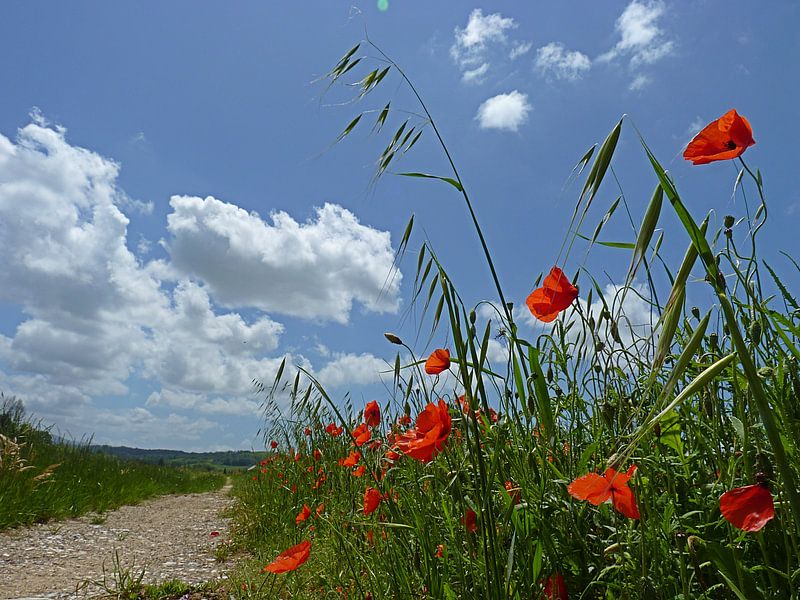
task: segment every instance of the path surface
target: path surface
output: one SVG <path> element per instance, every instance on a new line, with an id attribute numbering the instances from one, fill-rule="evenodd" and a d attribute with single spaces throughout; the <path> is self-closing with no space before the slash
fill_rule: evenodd
<path id="1" fill-rule="evenodd" d="M 231 486 L 227 485 L 219 491 L 200 494 L 165 496 L 146 501 L 136 506 L 126 506 L 106 514 L 106 521 L 93 525 L 91 516 L 0 532 L 0 599 L 23 598 L 85 598 L 97 595 L 102 589 L 84 582 L 102 581 L 104 567 L 110 584 L 116 550 L 123 567 L 137 573 L 145 568 L 144 582 L 151 582 L 179 579 L 187 583 L 200 583 L 225 576 L 225 564 L 215 561 L 214 548 L 228 539 L 228 520 L 220 515 L 233 502 L 228 493 Z"/>

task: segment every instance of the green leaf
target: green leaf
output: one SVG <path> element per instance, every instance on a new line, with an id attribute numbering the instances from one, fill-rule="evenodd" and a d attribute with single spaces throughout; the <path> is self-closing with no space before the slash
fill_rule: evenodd
<path id="1" fill-rule="evenodd" d="M 408 177 L 422 178 L 435 179 L 443 181 L 451 185 L 461 192 L 463 191 L 462 185 L 456 180 L 452 178 L 417 172 L 408 172 L 404 173 L 398 173 L 398 175 Z"/>

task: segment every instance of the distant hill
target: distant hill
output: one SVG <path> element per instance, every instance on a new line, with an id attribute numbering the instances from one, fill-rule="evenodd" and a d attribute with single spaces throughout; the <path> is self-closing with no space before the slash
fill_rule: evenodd
<path id="1" fill-rule="evenodd" d="M 172 466 L 186 466 L 198 468 L 206 468 L 210 470 L 235 469 L 242 469 L 254 465 L 267 456 L 268 452 L 234 451 L 204 452 L 186 452 L 177 450 L 157 449 L 141 449 L 122 446 L 92 445 L 91 449 L 96 452 L 114 456 L 127 460 L 134 460 L 148 463 Z"/>

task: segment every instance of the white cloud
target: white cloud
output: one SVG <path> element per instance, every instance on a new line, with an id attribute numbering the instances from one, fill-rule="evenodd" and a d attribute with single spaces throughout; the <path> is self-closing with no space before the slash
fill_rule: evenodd
<path id="1" fill-rule="evenodd" d="M 163 416 L 164 408 L 205 415 L 257 415 L 259 406 L 250 393 L 253 378 L 270 383 L 285 357 L 287 376 L 293 376 L 295 364 L 314 371 L 304 356 L 278 351 L 285 326 L 262 314 L 251 317 L 219 308 L 221 303 L 346 322 L 354 301 L 375 312 L 397 309 L 400 273 L 387 280 L 394 256 L 389 234 L 360 224 L 352 213 L 330 203 L 318 209 L 314 220 L 300 224 L 284 213 L 273 213 L 271 225 L 235 206 L 213 199 L 174 197 L 169 225 L 172 236 L 166 244 L 177 264 L 161 259 L 142 264 L 128 248 L 128 218 L 122 211 L 132 203 L 117 185 L 118 164 L 95 153 L 68 144 L 64 128 L 50 126 L 37 112 L 13 141 L 0 134 L 0 287 L 0 300 L 19 307 L 23 316 L 12 335 L 0 335 L 0 389 L 21 397 L 29 409 L 72 430 L 103 429 L 105 438 L 134 444 L 209 445 L 204 436 L 215 426 L 224 438 L 224 428 L 209 420 L 174 414 Z M 148 408 L 97 409 L 96 397 L 130 396 L 131 378 L 150 380 Z M 347 373 L 347 361 L 342 357 L 320 371 Z M 375 379 L 351 369 L 347 385 Z M 215 436 L 214 444 L 237 445 L 240 433 L 232 440 Z M 210 264 L 199 264 L 190 254 L 195 248 Z M 140 254 L 150 249 L 146 241 L 139 246 Z M 374 356 L 360 364 L 375 364 Z"/>
<path id="2" fill-rule="evenodd" d="M 569 51 L 561 43 L 553 42 L 537 49 L 535 65 L 538 70 L 544 74 L 551 74 L 559 79 L 576 80 L 583 76 L 591 68 L 591 62 L 588 56 L 577 51 Z"/>
<path id="3" fill-rule="evenodd" d="M 506 42 L 506 31 L 516 27 L 513 18 L 505 17 L 498 13 L 484 15 L 481 9 L 474 9 L 470 14 L 467 26 L 463 29 L 456 27 L 455 32 L 455 41 L 450 51 L 453 58 L 460 64 L 477 64 L 483 61 L 480 57 L 490 42 Z"/>
<path id="4" fill-rule="evenodd" d="M 527 95 L 515 90 L 509 93 L 497 95 L 483 102 L 479 108 L 476 116 L 482 129 L 496 129 L 512 131 L 518 131 L 519 127 L 527 121 L 528 115 L 532 108 L 528 101 Z"/>
<path id="5" fill-rule="evenodd" d="M 483 81 L 483 77 L 485 76 L 489 69 L 490 65 L 489 63 L 483 63 L 478 67 L 468 70 L 464 71 L 462 75 L 462 81 L 465 83 L 479 83 Z"/>
<path id="6" fill-rule="evenodd" d="M 597 59 L 603 61 L 609 61 L 621 56 L 626 56 L 630 58 L 630 63 L 632 67 L 644 64 L 651 64 L 671 54 L 674 48 L 674 41 L 667 39 L 664 31 L 657 23 L 666 10 L 662 1 L 633 0 L 625 9 L 616 22 L 615 27 L 620 36 L 619 40 L 613 48 Z"/>
<path id="7" fill-rule="evenodd" d="M 644 88 L 652 82 L 652 78 L 646 75 L 638 74 L 629 85 L 629 89 L 632 91 L 638 91 Z"/>
<path id="8" fill-rule="evenodd" d="M 509 54 L 509 59 L 514 60 L 526 54 L 531 50 L 533 45 L 532 42 L 515 42 L 513 45 Z"/>
<path id="9" fill-rule="evenodd" d="M 466 28 L 456 27 L 454 33 L 454 42 L 450 49 L 451 56 L 462 72 L 462 80 L 466 83 L 480 83 L 489 70 L 490 64 L 486 59 L 492 45 L 503 45 L 507 43 L 507 32 L 517 27 L 513 18 L 505 17 L 498 13 L 484 15 L 481 9 L 474 9 L 470 14 Z"/>
<path id="10" fill-rule="evenodd" d="M 368 353 L 358 354 L 338 354 L 315 375 L 324 387 L 333 387 L 349 385 L 362 385 L 381 382 L 381 373 L 393 369 L 385 360 Z"/>
<path id="11" fill-rule="evenodd" d="M 174 211 L 168 216 L 168 229 L 172 235 L 168 246 L 174 268 L 185 275 L 204 280 L 216 300 L 229 307 L 252 306 L 260 309 L 310 319 L 324 319 L 346 323 L 354 301 L 358 301 L 368 310 L 376 312 L 393 312 L 398 309 L 401 274 L 391 277 L 394 256 L 389 233 L 362 225 L 352 213 L 341 207 L 329 203 L 317 209 L 315 220 L 300 224 L 285 212 L 271 213 L 271 224 L 237 206 L 212 198 L 173 196 L 170 203 Z"/>

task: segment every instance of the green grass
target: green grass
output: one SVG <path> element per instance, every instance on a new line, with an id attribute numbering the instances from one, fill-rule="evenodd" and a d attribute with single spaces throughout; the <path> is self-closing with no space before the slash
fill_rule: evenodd
<path id="1" fill-rule="evenodd" d="M 87 443 L 55 443 L 48 431 L 25 420 L 21 405 L 14 398 L 5 398 L 0 407 L 0 473 L 0 529 L 80 515 L 89 512 L 101 513 L 126 504 L 135 504 L 149 497 L 165 494 L 202 492 L 218 489 L 224 484 L 225 475 L 189 469 L 181 469 L 116 459 L 93 451 Z"/>
<path id="2" fill-rule="evenodd" d="M 454 359 L 447 378 L 427 375 L 420 369 L 431 347 L 418 354 L 394 335 L 388 341 L 399 344 L 392 389 L 380 401 L 384 418 L 371 434 L 381 445 L 361 448 L 365 476 L 357 477 L 337 462 L 353 449 L 350 433 L 362 422 L 361 405 L 335 403 L 307 373 L 260 386 L 268 399 L 266 439 L 279 441 L 279 449 L 254 473 L 236 476 L 236 543 L 255 557 L 239 576 L 248 582 L 240 597 L 321 598 L 542 598 L 545 581 L 561 573 L 573 598 L 640 599 L 737 598 L 741 600 L 800 597 L 800 503 L 798 499 L 800 424 L 800 309 L 789 283 L 800 271 L 793 258 L 759 254 L 757 240 L 768 214 L 762 174 L 737 160 L 735 188 L 742 214 L 723 219 L 722 228 L 696 221 L 676 186 L 638 135 L 619 124 L 577 164 L 583 183 L 561 251 L 540 260 L 543 273 L 556 261 L 580 287 L 580 300 L 550 326 L 527 338 L 508 304 L 471 199 L 426 107 L 395 111 L 382 98 L 361 116 L 371 115 L 377 130 L 399 119 L 378 161 L 377 178 L 389 172 L 416 141 L 418 131 L 433 132 L 453 170 L 432 178 L 448 183 L 462 199 L 473 221 L 498 301 L 463 300 L 431 243 L 424 242 L 414 260 L 417 270 L 412 295 L 421 335 L 449 348 Z M 454 424 L 445 449 L 428 465 L 403 456 L 390 466 L 384 459 L 399 416 L 415 417 L 430 401 L 446 400 Z M 606 503 L 596 506 L 572 497 L 566 489 L 574 479 L 613 466 L 623 471 L 633 464 L 638 468 L 630 483 L 642 518 L 628 519 Z M 766 480 L 774 499 L 776 516 L 757 534 L 739 530 L 721 516 L 719 498 L 725 491 Z M 417 94 L 398 66 L 369 41 L 364 47 L 383 56 L 377 70 L 359 73 L 359 46 L 343 57 L 329 75 L 332 84 L 351 80 L 362 102 L 394 73 Z M 629 144 L 642 144 L 642 159 L 656 189 L 648 205 L 630 205 L 617 179 L 616 146 L 627 135 Z M 626 285 L 610 293 L 579 263 L 588 252 L 603 253 L 603 260 L 628 265 Z M 294 571 L 276 576 L 258 572 L 282 551 L 308 538 L 313 544 L 310 559 Z M 638 294 L 651 313 L 645 332 L 631 327 L 623 296 Z M 630 223 L 630 243 L 603 243 L 603 227 L 620 219 L 622 207 Z M 373 514 L 364 515 L 361 500 L 368 485 L 389 495 Z M 489 361 L 489 346 L 500 343 L 508 359 Z M 345 426 L 346 433 L 335 439 L 324 431 L 331 421 Z M 407 251 L 414 219 L 400 240 L 399 259 Z M 463 523 L 469 510 L 477 514 L 477 530 L 471 533 Z M 295 518 L 306 503 L 313 517 L 297 525 Z M 359 120 L 348 120 L 340 139 L 355 131 Z M 471 409 L 464 413 L 457 398 L 465 393 Z M 508 481 L 519 494 L 519 503 L 504 489 Z M 485 418 L 493 407 L 501 415 L 497 423 Z M 290 397 L 291 415 L 277 410 Z M 319 518 L 312 512 L 322 502 L 326 508 Z M 719 190 L 721 207 L 731 192 Z"/>

